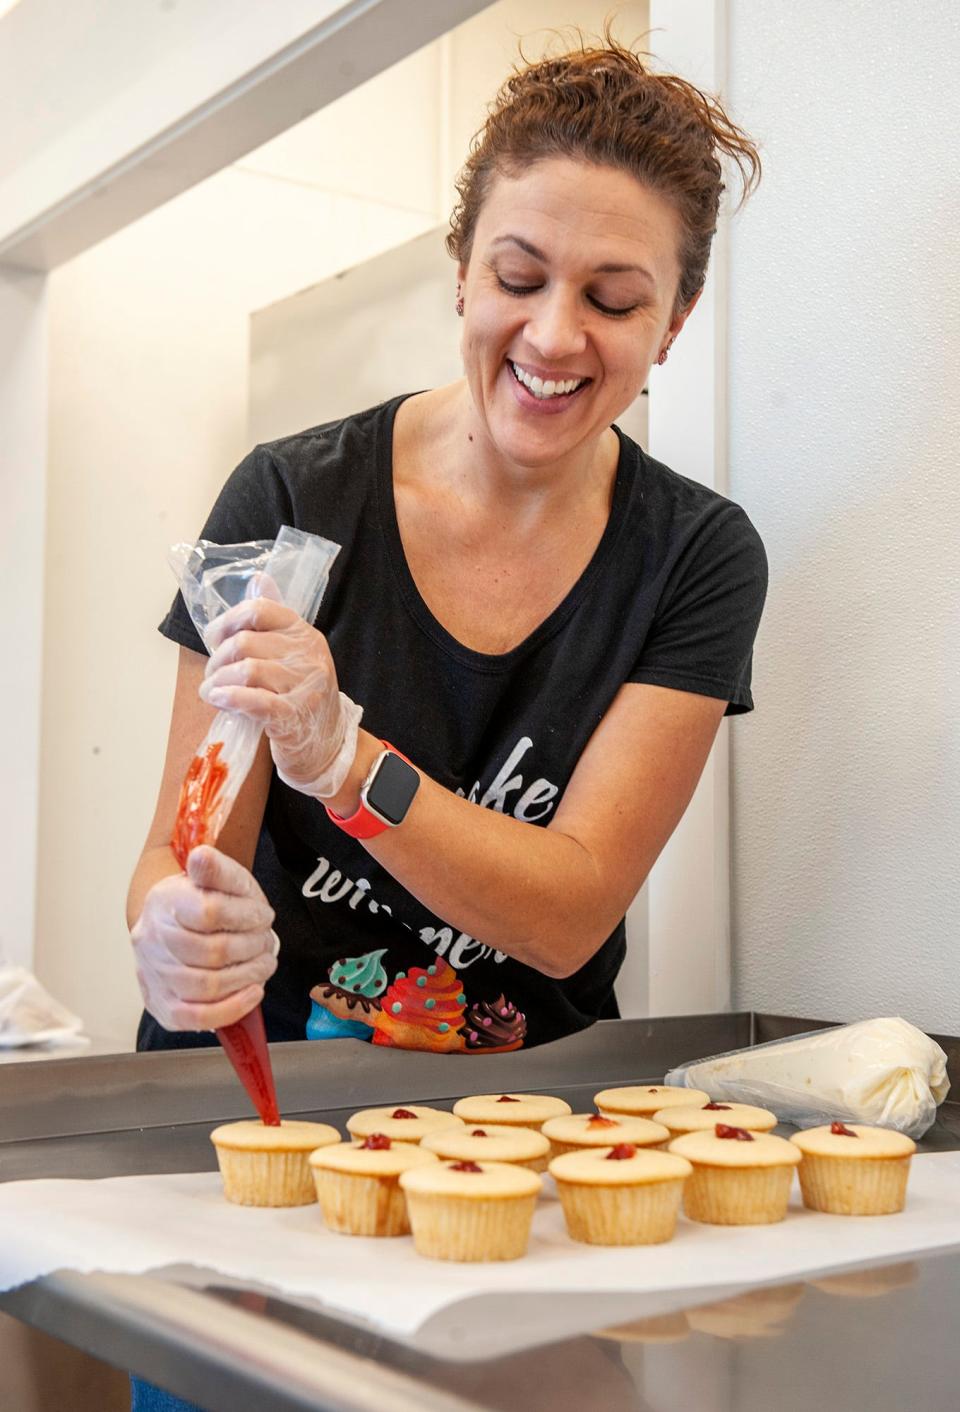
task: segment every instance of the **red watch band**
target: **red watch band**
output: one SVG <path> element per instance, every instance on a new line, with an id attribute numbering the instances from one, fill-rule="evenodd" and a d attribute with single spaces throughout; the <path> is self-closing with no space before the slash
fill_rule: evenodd
<path id="1" fill-rule="evenodd" d="M 352 815 L 346 817 L 339 815 L 328 806 L 325 806 L 328 818 L 344 832 L 355 839 L 370 839 L 385 831 L 390 825 L 367 808 L 362 798 L 357 809 Z M 398 756 L 409 764 L 411 763 L 403 753 L 386 741 L 381 740 L 383 748 Z"/>

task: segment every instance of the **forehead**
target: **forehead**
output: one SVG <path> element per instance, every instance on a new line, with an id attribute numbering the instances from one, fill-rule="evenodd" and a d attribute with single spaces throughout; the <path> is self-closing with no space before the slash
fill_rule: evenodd
<path id="1" fill-rule="evenodd" d="M 505 235 L 517 236 L 542 251 L 547 260 L 574 264 L 592 270 L 603 264 L 639 264 L 649 268 L 659 282 L 679 278 L 679 219 L 672 204 L 628 173 L 615 168 L 584 163 L 567 158 L 554 158 L 536 163 L 520 176 L 495 175 L 478 218 L 473 248 L 486 255 Z M 518 251 L 516 244 L 498 244 L 499 251 Z"/>

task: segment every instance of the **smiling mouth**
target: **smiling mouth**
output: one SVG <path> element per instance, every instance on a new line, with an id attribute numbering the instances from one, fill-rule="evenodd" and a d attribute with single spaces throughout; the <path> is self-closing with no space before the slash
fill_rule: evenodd
<path id="1" fill-rule="evenodd" d="M 508 358 L 508 364 L 515 379 L 523 385 L 533 396 L 542 401 L 550 401 L 571 398 L 592 380 L 588 378 L 572 378 L 565 380 L 543 380 L 529 373 L 520 366 Z"/>

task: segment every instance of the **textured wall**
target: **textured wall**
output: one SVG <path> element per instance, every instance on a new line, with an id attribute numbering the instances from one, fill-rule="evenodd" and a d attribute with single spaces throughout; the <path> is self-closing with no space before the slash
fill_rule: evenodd
<path id="1" fill-rule="evenodd" d="M 946 0 L 914 7 L 886 0 L 810 0 L 799 6 L 731 0 L 729 97 L 739 121 L 763 142 L 766 172 L 761 191 L 732 229 L 730 443 L 731 495 L 750 509 L 771 559 L 771 590 L 757 654 L 755 717 L 733 724 L 735 1002 L 754 1008 L 841 1019 L 896 1012 L 925 1028 L 960 1034 L 960 597 L 957 589 L 960 518 L 956 428 L 960 413 L 960 167 L 956 145 L 956 75 L 960 61 L 960 8 Z"/>

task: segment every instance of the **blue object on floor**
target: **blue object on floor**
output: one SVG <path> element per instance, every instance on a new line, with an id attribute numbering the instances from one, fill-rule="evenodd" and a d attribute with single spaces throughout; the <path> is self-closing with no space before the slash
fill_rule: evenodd
<path id="1" fill-rule="evenodd" d="M 163 1390 L 131 1375 L 131 1412 L 205 1412 L 197 1405 L 183 1400 Z"/>

